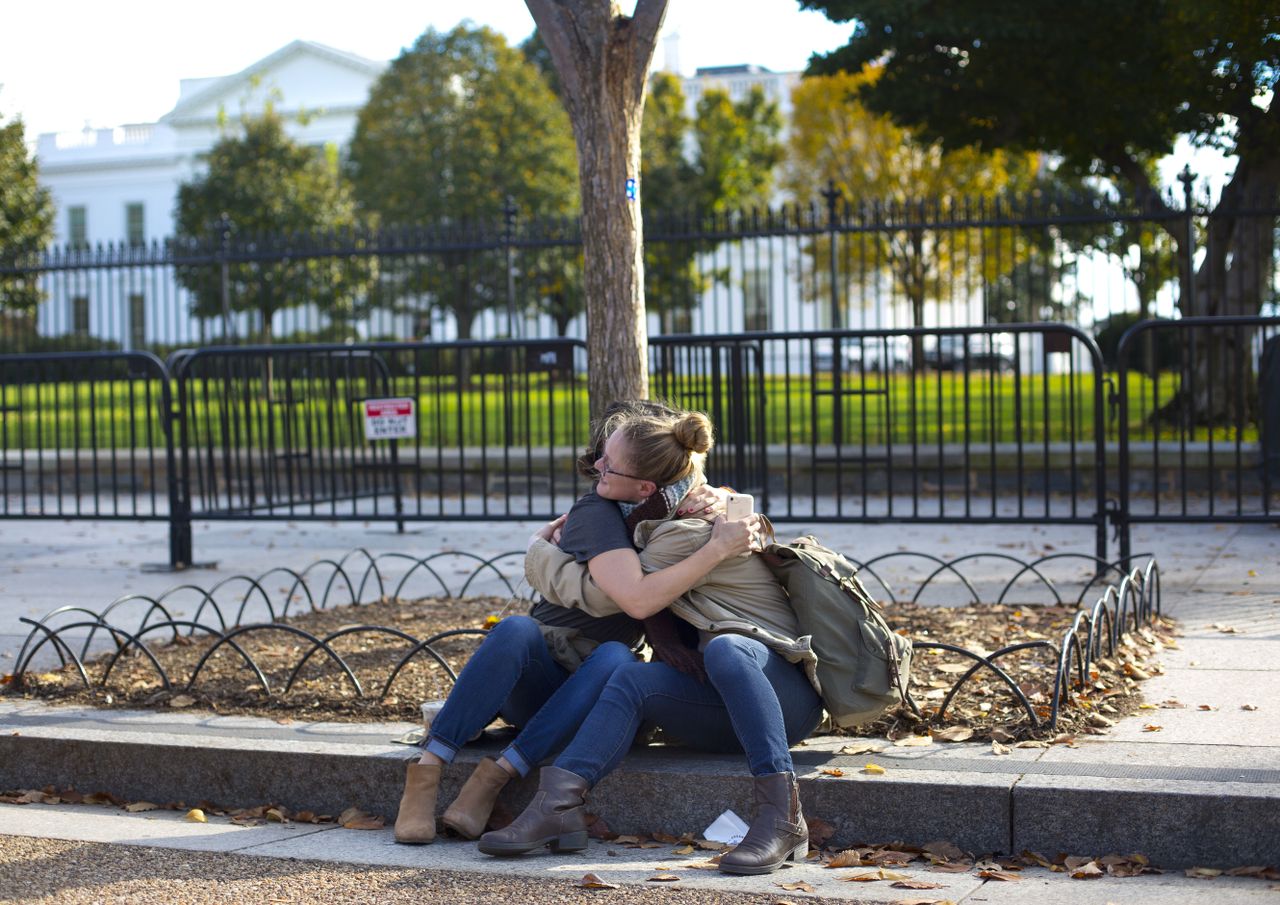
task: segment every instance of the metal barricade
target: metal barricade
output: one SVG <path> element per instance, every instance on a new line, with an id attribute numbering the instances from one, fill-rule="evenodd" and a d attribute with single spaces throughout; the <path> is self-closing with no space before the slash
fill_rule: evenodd
<path id="1" fill-rule="evenodd" d="M 1098 558 L 1105 559 L 1107 510 L 1104 369 L 1096 343 L 1078 329 L 1057 323 L 998 326 L 658 337 L 652 340 L 652 393 L 675 404 L 709 410 L 720 432 L 720 451 L 708 465 L 712 480 L 731 482 L 762 497 L 760 508 L 776 521 L 1076 524 L 1093 528 Z"/>
<path id="2" fill-rule="evenodd" d="M 174 467 L 169 376 L 164 363 L 148 352 L 100 352 L 96 353 L 55 353 L 0 356 L 0 519 L 32 519 L 170 520 L 173 512 L 176 471 Z M 185 549 L 179 536 L 171 535 L 171 560 L 184 564 L 189 562 L 189 538 Z"/>
<path id="3" fill-rule="evenodd" d="M 1122 560 L 1129 558 L 1131 526 L 1142 523 L 1262 523 L 1280 521 L 1280 485 L 1265 464 L 1261 411 L 1280 388 L 1259 385 L 1263 349 L 1280 335 L 1280 318 L 1216 316 L 1140 322 L 1125 333 L 1118 346 L 1119 442 L 1117 527 Z"/>

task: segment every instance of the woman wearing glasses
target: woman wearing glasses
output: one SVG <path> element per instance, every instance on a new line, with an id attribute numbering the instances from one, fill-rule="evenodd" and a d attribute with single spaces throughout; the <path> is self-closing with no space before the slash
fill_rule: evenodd
<path id="1" fill-rule="evenodd" d="M 484 757 L 440 819 L 452 831 L 472 840 L 484 832 L 499 793 L 512 777 L 522 776 L 564 744 L 581 723 L 617 666 L 635 661 L 634 649 L 645 634 L 651 646 L 679 669 L 696 671 L 700 661 L 676 640 L 672 617 L 640 620 L 617 609 L 598 615 L 540 600 L 527 615 L 505 617 L 489 633 L 463 669 L 439 714 L 433 719 L 422 759 L 407 766 L 406 782 L 395 825 L 395 840 L 408 844 L 428 844 L 436 838 L 436 805 L 443 766 L 454 761 L 458 751 L 498 715 L 521 730 L 497 760 Z M 575 504 L 567 520 L 562 518 L 561 548 L 580 562 L 620 560 L 639 564 L 620 504 L 629 506 L 634 521 L 683 513 L 710 515 L 718 496 L 703 487 L 702 457 L 692 467 L 686 458 L 642 478 L 612 470 L 611 461 L 603 451 L 604 439 L 621 417 L 642 412 L 673 416 L 673 410 L 653 402 L 617 404 L 595 432 L 595 446 L 580 461 L 598 474 L 598 485 Z M 646 593 L 677 596 L 690 588 L 723 558 L 746 551 L 749 533 L 744 525 L 720 529 L 715 542 L 697 557 L 645 578 Z"/>
<path id="2" fill-rule="evenodd" d="M 816 661 L 806 636 L 802 638 L 786 592 L 759 556 L 742 556 L 744 531 L 754 540 L 761 523 L 755 515 L 739 521 L 643 520 L 633 528 L 639 552 L 620 546 L 585 557 L 571 555 L 552 544 L 558 521 L 545 526 L 526 557 L 526 576 L 548 600 L 601 616 L 620 612 L 640 620 L 667 608 L 696 630 L 707 681 L 662 663 L 623 663 L 616 668 L 575 736 L 551 766 L 542 768 L 538 793 L 511 826 L 481 836 L 480 851 L 494 855 L 516 855 L 547 846 L 554 851 L 579 851 L 587 846 L 585 794 L 622 761 L 643 721 L 654 724 L 694 749 L 744 752 L 753 778 L 757 811 L 745 839 L 718 862 L 723 872 L 763 874 L 807 853 L 807 828 L 802 815 L 789 747 L 815 730 L 823 711 L 811 670 Z M 617 501 L 626 518 L 651 489 L 699 472 L 711 442 L 711 424 L 704 414 L 692 413 L 674 417 L 629 416 L 609 435 L 598 465 L 597 497 Z M 578 507 L 569 514 L 565 536 L 571 535 Z"/>

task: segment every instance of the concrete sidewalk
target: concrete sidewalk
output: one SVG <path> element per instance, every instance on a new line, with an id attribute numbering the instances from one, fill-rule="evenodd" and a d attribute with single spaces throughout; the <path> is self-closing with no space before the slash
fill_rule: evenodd
<path id="1" fill-rule="evenodd" d="M 794 751 L 807 813 L 835 825 L 835 843 L 950 840 L 975 853 L 1035 851 L 1087 855 L 1141 852 L 1161 866 L 1280 864 L 1280 624 L 1280 532 L 1271 526 L 1180 526 L 1136 531 L 1135 549 L 1155 552 L 1161 567 L 1164 610 L 1183 622 L 1179 648 L 1163 653 L 1164 674 L 1143 684 L 1147 701 L 1182 703 L 1145 711 L 1075 748 L 1021 749 L 997 758 L 987 746 L 959 744 L 887 750 L 850 757 L 837 753 L 846 740 L 813 739 Z M 351 804 L 393 817 L 408 749 L 390 741 L 409 726 L 292 723 L 180 713 L 128 713 L 54 709 L 11 698 L 0 700 L 0 788 L 54 784 L 154 801 L 210 799 L 234 807 L 278 802 L 293 808 L 335 812 Z M 277 565 L 299 566 L 358 547 L 426 553 L 450 547 L 487 555 L 522 549 L 531 524 L 434 525 L 403 536 L 360 525 L 198 525 L 197 550 L 221 562 L 217 572 L 156 575 L 138 573 L 138 563 L 163 557 L 163 525 L 30 523 L 0 539 L 0 649 L 12 656 L 27 629 L 16 621 L 71 602 L 97 610 L 125 590 L 152 592 L 189 580 L 205 586 L 235 572 L 257 574 Z M 147 843 L 157 838 L 237 839 L 233 848 L 330 860 L 421 865 L 455 857 L 457 869 L 548 871 L 578 870 L 601 855 L 597 844 L 580 859 L 532 858 L 492 863 L 461 842 L 415 850 L 389 845 L 389 835 L 290 827 L 260 844 L 238 827 L 198 830 L 80 806 L 0 806 L 0 833 Z M 749 815 L 749 786 L 740 759 L 653 748 L 637 751 L 595 791 L 592 807 L 618 832 L 700 833 L 725 807 Z M 980 550 L 1030 557 L 1051 552 L 1091 552 L 1092 537 L 1077 527 L 784 526 L 783 535 L 813 530 L 828 544 L 863 560 L 905 548 L 949 559 Z M 834 871 L 824 871 L 822 895 L 868 896 L 866 884 L 830 883 Z M 954 885 L 942 896 L 960 901 L 980 879 L 929 874 L 929 879 Z M 447 776 L 447 796 L 486 748 L 475 745 Z M 1268 887 L 1261 881 L 1232 881 L 1211 888 L 1249 897 Z M 986 884 L 980 897 L 1002 896 L 1027 895 L 1029 884 Z M 982 587 L 999 587 L 1009 571 L 993 562 L 979 570 Z M 615 869 L 647 853 L 625 850 L 606 863 Z M 1146 901 L 1107 891 L 1090 885 L 1100 901 Z M 887 768 L 881 777 L 858 772 L 869 759 Z M 1166 877 L 1119 881 L 1127 891 Z M 923 564 L 895 563 L 883 572 L 919 570 Z M 527 784 L 512 793 L 517 808 L 530 791 Z M 667 864 L 673 856 L 656 849 L 653 864 Z M 840 768 L 839 778 L 819 771 Z"/>

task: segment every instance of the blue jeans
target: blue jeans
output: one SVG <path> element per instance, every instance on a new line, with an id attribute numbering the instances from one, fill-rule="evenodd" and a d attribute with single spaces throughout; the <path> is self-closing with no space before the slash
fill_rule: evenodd
<path id="1" fill-rule="evenodd" d="M 705 684 L 662 663 L 630 663 L 618 667 L 576 735 L 554 764 L 587 780 L 592 786 L 618 765 L 626 754 L 642 721 L 652 722 L 693 748 L 709 751 L 745 751 L 752 776 L 794 771 L 788 746 L 810 735 L 822 717 L 822 702 L 799 665 L 792 664 L 760 642 L 744 636 L 727 634 L 713 638 L 704 651 L 704 665 L 709 681 Z"/>
<path id="2" fill-rule="evenodd" d="M 580 725 L 617 667 L 636 661 L 633 652 L 624 644 L 609 641 L 599 645 L 573 674 L 553 660 L 536 621 L 526 616 L 509 616 L 493 627 L 463 669 L 441 710 L 432 722 L 426 749 L 448 763 L 453 761 L 459 749 L 499 715 L 522 730 L 502 754 L 523 776 L 565 742 Z"/>

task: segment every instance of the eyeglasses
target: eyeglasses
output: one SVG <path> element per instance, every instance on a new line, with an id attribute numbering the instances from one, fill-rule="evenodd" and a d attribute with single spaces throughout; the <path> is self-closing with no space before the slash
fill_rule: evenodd
<path id="1" fill-rule="evenodd" d="M 618 471 L 612 468 L 602 457 L 599 461 L 603 464 L 596 469 L 601 477 L 608 475 L 612 475 L 616 476 L 640 481 L 644 481 L 649 479 Z"/>

